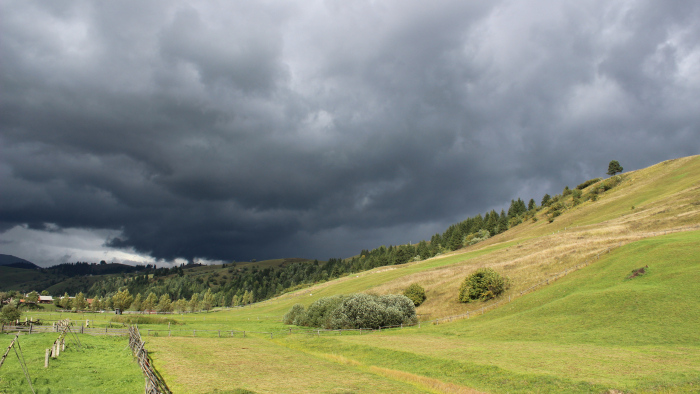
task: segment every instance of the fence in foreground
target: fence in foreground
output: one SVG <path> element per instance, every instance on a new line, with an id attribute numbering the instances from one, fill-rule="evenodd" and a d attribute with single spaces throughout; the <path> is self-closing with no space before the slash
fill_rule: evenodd
<path id="1" fill-rule="evenodd" d="M 172 394 L 171 390 L 170 390 L 162 377 L 153 366 L 152 360 L 145 348 L 145 344 L 142 339 L 139 331 L 136 326 L 131 326 L 128 331 L 129 335 L 129 345 L 132 351 L 133 356 L 137 359 L 138 363 L 142 370 L 146 379 L 145 386 L 145 394 Z"/>

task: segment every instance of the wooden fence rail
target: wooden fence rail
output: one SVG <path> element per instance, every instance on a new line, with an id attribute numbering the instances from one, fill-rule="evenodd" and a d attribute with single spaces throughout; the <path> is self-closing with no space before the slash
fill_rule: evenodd
<path id="1" fill-rule="evenodd" d="M 136 326 L 131 326 L 128 331 L 129 333 L 129 345 L 132 351 L 133 356 L 136 358 L 145 376 L 145 394 L 172 394 L 171 390 L 170 390 L 162 377 L 153 366 L 152 360 L 145 348 L 145 344 L 142 339 L 139 331 Z"/>

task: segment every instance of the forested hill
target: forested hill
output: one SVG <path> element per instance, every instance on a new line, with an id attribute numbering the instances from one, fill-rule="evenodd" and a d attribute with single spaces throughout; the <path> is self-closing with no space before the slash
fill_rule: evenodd
<path id="1" fill-rule="evenodd" d="M 546 218 L 551 222 L 563 212 L 587 200 L 596 200 L 598 195 L 614 187 L 621 182 L 624 176 L 618 175 L 604 180 L 598 178 L 587 181 L 572 189 L 566 186 L 560 194 L 553 196 L 545 195 L 539 205 L 531 198 L 527 204 L 521 199 L 512 200 L 508 211 L 503 210 L 499 213 L 494 210 L 468 218 L 447 228 L 444 232 L 433 235 L 429 241 L 424 240 L 412 245 L 381 246 L 372 250 L 362 250 L 359 255 L 346 259 L 332 258 L 325 262 L 302 259 L 281 259 L 259 262 L 231 263 L 211 266 L 189 265 L 167 268 L 148 265 L 135 267 L 118 264 L 91 264 L 82 262 L 58 265 L 40 271 L 51 277 L 50 284 L 46 286 L 46 280 L 23 284 L 22 291 L 47 290 L 53 295 L 84 293 L 88 297 L 108 298 L 126 288 L 133 295 L 141 294 L 143 298 L 152 293 L 159 298 L 166 293 L 173 301 L 209 292 L 214 295 L 214 306 L 227 306 L 242 302 L 256 302 L 309 285 L 382 266 L 387 266 L 422 260 L 477 243 L 504 232 L 527 220 L 538 220 L 536 214 L 544 209 Z M 30 284 L 35 284 L 34 288 L 26 288 Z"/>
<path id="2" fill-rule="evenodd" d="M 18 257 L 10 255 L 0 254 L 0 266 L 5 266 L 17 268 L 30 269 L 40 269 L 40 267 L 28 261 Z"/>

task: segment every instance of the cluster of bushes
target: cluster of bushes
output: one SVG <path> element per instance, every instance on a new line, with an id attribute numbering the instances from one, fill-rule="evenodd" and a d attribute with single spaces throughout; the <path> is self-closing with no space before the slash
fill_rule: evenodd
<path id="1" fill-rule="evenodd" d="M 328 297 L 324 297 L 311 304 L 307 310 L 300 304 L 295 304 L 283 318 L 285 324 L 333 329 L 366 328 L 376 328 L 406 324 L 415 324 L 417 320 L 414 302 L 404 295 L 375 295 L 358 293 L 349 295 L 339 295 Z"/>
<path id="2" fill-rule="evenodd" d="M 480 230 L 476 233 L 471 234 L 465 237 L 464 244 L 469 245 L 473 245 L 477 243 L 485 240 L 489 238 L 490 234 L 488 230 L 487 230 L 481 229 L 483 230 Z"/>
<path id="3" fill-rule="evenodd" d="M 577 190 L 582 190 L 595 183 L 599 182 L 602 179 L 600 178 L 594 178 L 582 183 L 577 186 L 576 187 Z"/>

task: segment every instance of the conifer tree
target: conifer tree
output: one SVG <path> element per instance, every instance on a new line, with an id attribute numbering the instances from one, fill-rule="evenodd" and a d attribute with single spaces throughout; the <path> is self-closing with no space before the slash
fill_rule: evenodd
<path id="1" fill-rule="evenodd" d="M 615 160 L 612 160 L 609 164 L 607 175 L 613 176 L 617 173 L 619 173 L 623 172 L 623 169 L 619 162 Z"/>
<path id="2" fill-rule="evenodd" d="M 508 225 L 509 217 L 506 215 L 504 210 L 502 210 L 500 216 L 498 224 L 498 233 L 502 233 L 508 229 Z"/>
<path id="3" fill-rule="evenodd" d="M 449 243 L 450 250 L 456 250 L 460 249 L 463 245 L 463 236 L 458 226 L 457 228 L 452 231 L 452 234 L 450 240 L 450 245 Z"/>
<path id="4" fill-rule="evenodd" d="M 489 230 L 490 235 L 494 235 L 496 234 L 495 230 L 498 223 L 499 217 L 495 210 L 493 210 L 485 215 L 487 216 L 485 228 L 488 232 Z"/>
<path id="5" fill-rule="evenodd" d="M 551 197 L 549 194 L 545 194 L 541 202 L 541 206 L 545 207 L 546 205 L 547 207 L 551 199 Z"/>

